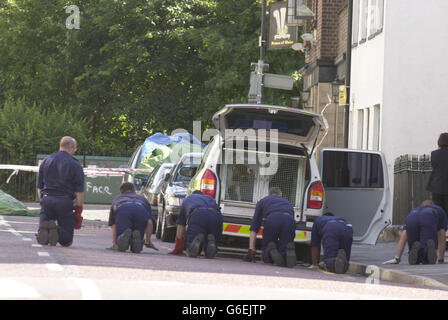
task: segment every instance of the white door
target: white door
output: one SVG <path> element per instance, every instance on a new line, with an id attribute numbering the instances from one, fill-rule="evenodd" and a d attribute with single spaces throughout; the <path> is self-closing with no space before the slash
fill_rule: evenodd
<path id="1" fill-rule="evenodd" d="M 392 204 L 386 163 L 384 155 L 380 152 L 376 151 L 327 148 L 322 148 L 320 158 L 321 177 L 325 192 L 325 200 L 324 213 L 330 212 L 345 219 L 354 226 L 354 241 L 366 244 L 375 244 L 380 234 L 390 223 Z"/>

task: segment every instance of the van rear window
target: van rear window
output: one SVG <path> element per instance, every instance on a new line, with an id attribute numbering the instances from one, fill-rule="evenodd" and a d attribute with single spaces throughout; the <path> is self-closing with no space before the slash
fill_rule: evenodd
<path id="1" fill-rule="evenodd" d="M 231 129 L 264 129 L 268 131 L 272 129 L 276 129 L 280 132 L 292 134 L 305 137 L 314 125 L 313 119 L 311 116 L 303 115 L 299 115 L 295 117 L 290 113 L 279 111 L 274 114 L 270 114 L 267 109 L 264 115 L 260 110 L 243 109 L 241 110 L 236 110 L 227 116 L 227 127 Z"/>

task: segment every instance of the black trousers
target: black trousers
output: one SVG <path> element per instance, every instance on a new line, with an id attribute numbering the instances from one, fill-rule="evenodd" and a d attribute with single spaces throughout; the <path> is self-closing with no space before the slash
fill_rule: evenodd
<path id="1" fill-rule="evenodd" d="M 43 196 L 40 203 L 41 204 L 40 221 L 39 228 L 43 221 L 52 220 L 57 220 L 58 227 L 59 243 L 63 246 L 70 246 L 73 241 L 75 222 L 73 211 L 73 201 L 70 197 L 65 197 Z"/>
<path id="2" fill-rule="evenodd" d="M 443 208 L 448 218 L 448 194 L 444 194 L 432 193 L 432 199 L 435 204 Z"/>

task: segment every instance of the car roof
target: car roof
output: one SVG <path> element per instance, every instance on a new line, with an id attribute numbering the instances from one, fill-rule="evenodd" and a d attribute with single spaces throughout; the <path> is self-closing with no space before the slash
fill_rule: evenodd
<path id="1" fill-rule="evenodd" d="M 195 152 L 191 153 L 184 153 L 181 158 L 192 157 L 202 157 L 203 155 L 203 153 Z"/>
<path id="2" fill-rule="evenodd" d="M 174 166 L 174 163 L 164 163 L 160 164 L 160 167 L 170 167 Z"/>

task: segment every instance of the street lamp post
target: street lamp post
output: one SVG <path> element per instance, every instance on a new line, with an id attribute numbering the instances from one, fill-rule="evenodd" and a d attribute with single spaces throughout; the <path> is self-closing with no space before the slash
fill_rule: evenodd
<path id="1" fill-rule="evenodd" d="M 256 94 L 255 101 L 251 100 L 261 105 L 263 96 L 263 74 L 264 70 L 269 66 L 264 63 L 265 58 L 266 44 L 266 32 L 265 28 L 266 22 L 266 16 L 267 0 L 263 0 L 262 6 L 261 19 L 261 34 L 259 39 L 260 53 L 260 57 L 257 64 L 254 64 L 255 68 L 254 73 L 255 73 L 256 89 Z M 251 99 L 249 97 L 249 102 Z"/>

